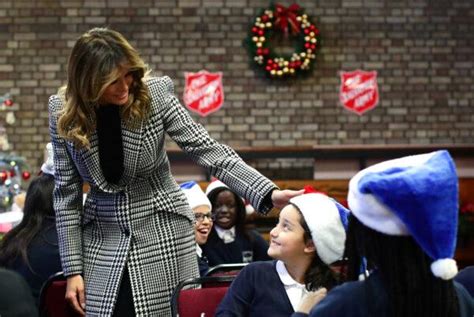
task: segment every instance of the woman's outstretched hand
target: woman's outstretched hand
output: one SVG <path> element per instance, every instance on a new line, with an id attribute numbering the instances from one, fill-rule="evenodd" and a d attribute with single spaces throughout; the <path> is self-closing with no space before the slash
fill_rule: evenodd
<path id="1" fill-rule="evenodd" d="M 304 193 L 304 190 L 282 190 L 274 189 L 271 196 L 273 205 L 276 208 L 282 209 L 283 208 L 287 205 L 289 200 L 294 197 L 298 196 Z"/>
<path id="2" fill-rule="evenodd" d="M 74 309 L 78 313 L 82 316 L 85 316 L 85 300 L 84 283 L 83 279 L 81 275 L 72 275 L 67 278 L 66 296 L 66 300 Z"/>

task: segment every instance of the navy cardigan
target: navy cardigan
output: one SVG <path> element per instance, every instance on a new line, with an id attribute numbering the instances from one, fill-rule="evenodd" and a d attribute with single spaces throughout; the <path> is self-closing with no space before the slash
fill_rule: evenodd
<path id="1" fill-rule="evenodd" d="M 253 262 L 244 267 L 232 283 L 216 312 L 216 316 L 245 316 L 254 317 L 269 316 L 276 317 L 283 316 L 288 317 L 294 312 L 293 308 L 278 274 L 276 270 L 276 261 L 266 261 L 264 262 Z"/>
<path id="2" fill-rule="evenodd" d="M 336 316 L 359 317 L 366 317 L 370 316 L 383 317 L 389 316 L 388 305 L 388 295 L 385 290 L 379 275 L 373 272 L 366 281 L 360 281 L 348 282 L 332 289 L 324 299 L 310 311 L 309 317 L 332 317 Z M 474 304 L 472 299 L 466 290 L 459 284 L 454 282 L 455 289 L 458 297 L 460 312 L 460 317 L 472 317 L 474 313 Z M 295 313 L 291 317 L 299 317 L 308 316 L 307 314 L 299 313 Z"/>
<path id="3" fill-rule="evenodd" d="M 240 263 L 244 262 L 242 252 L 245 251 L 253 251 L 253 261 L 263 261 L 272 259 L 267 255 L 268 243 L 263 239 L 259 233 L 254 230 L 247 231 L 251 239 L 244 236 L 237 232 L 236 233 L 235 241 L 225 244 L 222 239 L 220 239 L 214 227 L 213 227 L 206 243 L 201 246 L 204 255 L 208 260 L 210 268 L 219 264 Z"/>

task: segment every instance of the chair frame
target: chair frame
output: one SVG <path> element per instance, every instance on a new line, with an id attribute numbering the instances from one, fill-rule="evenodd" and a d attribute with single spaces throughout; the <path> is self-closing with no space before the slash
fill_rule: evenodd
<path id="1" fill-rule="evenodd" d="M 245 267 L 248 263 L 228 263 L 226 264 L 219 264 L 215 266 L 209 268 L 205 275 L 206 277 L 211 276 L 215 276 L 217 275 L 212 275 L 221 272 L 239 271 Z"/>
<path id="2" fill-rule="evenodd" d="M 235 276 L 203 276 L 205 277 L 192 278 L 182 281 L 177 285 L 173 291 L 171 302 L 172 304 L 172 317 L 179 317 L 179 296 L 181 291 L 185 286 L 194 285 L 200 285 L 204 288 L 206 284 L 216 285 L 221 283 L 227 286 L 235 279 Z"/>

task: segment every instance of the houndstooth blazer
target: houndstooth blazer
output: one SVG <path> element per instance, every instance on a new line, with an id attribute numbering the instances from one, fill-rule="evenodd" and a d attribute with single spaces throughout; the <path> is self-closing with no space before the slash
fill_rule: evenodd
<path id="1" fill-rule="evenodd" d="M 127 128 L 122 122 L 122 134 L 124 157 L 124 173 L 118 184 L 107 183 L 100 167 L 97 133 L 93 133 L 90 138 L 90 149 L 77 149 L 71 142 L 59 137 L 57 130 L 57 119 L 62 106 L 61 98 L 54 94 L 49 100 L 50 130 L 53 146 L 56 183 L 54 194 L 54 204 L 62 265 L 65 275 L 83 274 L 86 287 L 86 312 L 88 316 L 110 316 L 113 311 L 123 271 L 126 265 L 129 270 L 136 316 L 170 316 L 170 294 L 179 281 L 199 275 L 195 252 L 193 226 L 194 217 L 185 197 L 171 174 L 168 158 L 164 146 L 165 132 L 188 154 L 200 165 L 208 168 L 211 173 L 249 201 L 262 213 L 266 213 L 271 207 L 264 202 L 264 197 L 277 186 L 245 163 L 232 149 L 213 140 L 200 124 L 195 123 L 174 95 L 173 84 L 169 77 L 150 78 L 147 83 L 152 100 L 150 117 L 135 130 Z M 82 200 L 82 185 L 84 181 L 90 184 L 90 191 L 83 207 Z"/>

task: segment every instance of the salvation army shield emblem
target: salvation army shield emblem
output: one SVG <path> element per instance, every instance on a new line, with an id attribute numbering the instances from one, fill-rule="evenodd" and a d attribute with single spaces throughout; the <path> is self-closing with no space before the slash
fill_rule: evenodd
<path id="1" fill-rule="evenodd" d="M 213 112 L 217 111 L 222 105 L 224 100 L 224 95 L 222 83 L 222 72 L 214 73 L 210 73 L 203 70 L 196 73 L 185 73 L 185 87 L 183 97 L 184 102 L 187 108 L 192 111 L 197 113 L 201 116 L 206 116 Z"/>
<path id="2" fill-rule="evenodd" d="M 379 95 L 377 81 L 377 72 L 375 71 L 368 72 L 359 70 L 351 72 L 341 72 L 340 99 L 340 101 L 345 108 L 360 115 L 376 106 L 379 100 Z"/>

